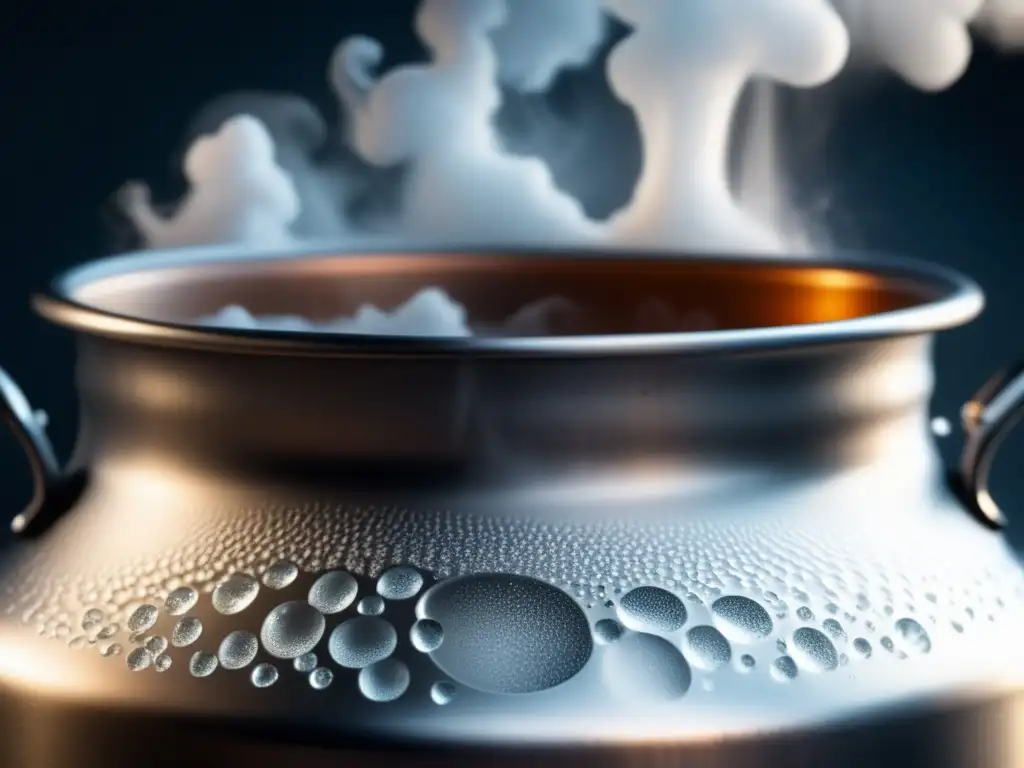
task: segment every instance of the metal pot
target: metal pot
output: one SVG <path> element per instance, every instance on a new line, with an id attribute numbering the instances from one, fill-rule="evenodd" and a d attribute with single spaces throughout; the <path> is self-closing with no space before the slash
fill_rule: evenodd
<path id="1" fill-rule="evenodd" d="M 927 265 L 866 258 L 830 262 L 592 254 L 329 252 L 251 256 L 215 249 L 109 259 L 68 272 L 34 303 L 40 315 L 77 332 L 81 423 L 77 446 L 66 468 L 58 462 L 30 405 L 6 374 L 0 380 L 6 418 L 25 445 L 36 479 L 36 499 L 13 523 L 20 539 L 6 556 L 0 639 L 0 702 L 11 765 L 280 765 L 569 765 L 864 766 L 1016 766 L 1024 762 L 1010 719 L 1024 675 L 1012 638 L 1024 633 L 1024 573 L 1000 534 L 1003 516 L 987 492 L 986 475 L 998 442 L 1023 408 L 1024 379 L 1016 368 L 994 379 L 965 407 L 963 465 L 949 473 L 936 455 L 929 426 L 933 334 L 970 321 L 984 305 L 980 290 L 964 277 Z M 483 324 L 494 325 L 531 300 L 562 295 L 586 310 L 572 335 L 443 339 L 296 334 L 200 327 L 194 319 L 239 302 L 258 314 L 341 315 L 366 302 L 392 307 L 426 284 L 443 287 Z M 681 314 L 698 308 L 714 317 L 716 331 L 633 333 L 638 309 L 653 300 Z"/>

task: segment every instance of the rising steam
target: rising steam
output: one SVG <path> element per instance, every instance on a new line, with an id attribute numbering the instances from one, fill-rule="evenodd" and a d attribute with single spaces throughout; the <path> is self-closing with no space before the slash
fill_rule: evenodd
<path id="1" fill-rule="evenodd" d="M 246 109 L 240 105 L 194 143 L 184 162 L 190 192 L 166 217 L 153 210 L 146 187 L 135 183 L 124 191 L 125 209 L 151 248 L 229 241 L 274 246 L 298 239 L 380 233 L 440 244 L 604 244 L 678 250 L 791 253 L 809 250 L 806 235 L 790 202 L 774 143 L 773 94 L 778 87 L 813 88 L 832 80 L 849 60 L 887 67 L 917 89 L 943 90 L 962 76 L 971 58 L 970 25 L 1011 36 L 1020 26 L 1022 0 L 833 0 L 422 0 L 414 25 L 430 56 L 429 62 L 379 72 L 385 53 L 379 41 L 359 36 L 341 41 L 327 69 L 345 120 L 333 136 L 313 110 L 293 99 Z M 608 221 L 590 221 L 577 201 L 556 187 L 545 162 L 505 152 L 494 124 L 504 86 L 531 92 L 545 91 L 565 69 L 587 65 L 606 38 L 611 18 L 630 28 L 608 57 L 607 78 L 615 94 L 634 111 L 643 145 L 643 166 L 631 202 Z M 744 143 L 739 188 L 729 177 L 732 126 L 741 94 L 753 84 L 759 93 Z M 329 167 L 316 160 L 319 143 L 331 144 L 354 162 Z M 280 110 L 302 113 L 303 139 L 278 127 Z M 390 188 L 393 194 L 359 201 L 353 190 Z"/>

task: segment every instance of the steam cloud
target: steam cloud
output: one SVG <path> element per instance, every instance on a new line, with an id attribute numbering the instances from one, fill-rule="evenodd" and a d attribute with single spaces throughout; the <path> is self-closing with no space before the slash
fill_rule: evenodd
<path id="1" fill-rule="evenodd" d="M 920 90 L 946 89 L 964 74 L 972 54 L 969 25 L 1013 39 L 1023 28 L 1023 0 L 700 0 L 422 0 L 414 24 L 431 60 L 378 73 L 385 52 L 379 41 L 358 36 L 340 42 L 327 70 L 345 120 L 334 136 L 313 109 L 297 101 L 265 101 L 261 109 L 237 107 L 195 142 L 184 161 L 190 191 L 168 216 L 154 210 L 146 186 L 132 183 L 124 192 L 125 210 L 151 248 L 230 241 L 275 246 L 304 238 L 380 233 L 440 244 L 545 245 L 615 244 L 672 250 L 795 252 L 808 249 L 774 157 L 772 95 L 776 87 L 813 88 L 833 80 L 851 59 L 886 67 Z M 643 166 L 631 202 L 608 221 L 589 221 L 578 201 L 556 188 L 545 162 L 505 152 L 493 121 L 502 103 L 502 86 L 543 93 L 565 69 L 588 64 L 605 39 L 611 16 L 632 29 L 610 54 L 606 75 L 615 94 L 634 111 L 643 145 Z M 745 168 L 738 190 L 729 181 L 731 128 L 742 92 L 753 84 L 760 94 L 745 145 Z M 320 145 L 330 143 L 348 162 L 327 166 L 314 159 Z"/>

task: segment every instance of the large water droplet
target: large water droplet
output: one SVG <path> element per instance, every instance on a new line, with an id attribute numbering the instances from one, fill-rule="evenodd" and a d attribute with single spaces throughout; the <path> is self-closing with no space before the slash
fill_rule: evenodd
<path id="1" fill-rule="evenodd" d="M 379 578 L 377 584 L 377 591 L 379 595 L 389 600 L 402 600 L 411 598 L 418 594 L 424 583 L 422 575 L 414 568 L 406 566 L 398 566 L 385 571 Z"/>
<path id="2" fill-rule="evenodd" d="M 922 625 L 912 618 L 902 618 L 895 623 L 895 632 L 900 648 L 907 653 L 920 654 L 926 654 L 930 652 L 932 645 L 929 635 Z"/>
<path id="3" fill-rule="evenodd" d="M 397 634 L 393 626 L 385 620 L 375 617 L 360 616 L 346 621 L 334 629 L 330 637 L 328 646 L 330 655 L 339 665 L 349 668 L 359 669 L 391 656 L 397 645 Z"/>
<path id="4" fill-rule="evenodd" d="M 412 644 L 417 651 L 427 653 L 434 651 L 442 644 L 444 635 L 442 626 L 436 621 L 429 619 L 422 619 L 416 621 L 411 630 L 410 637 Z"/>
<path id="5" fill-rule="evenodd" d="M 778 682 L 788 682 L 794 680 L 798 675 L 798 668 L 796 662 L 788 656 L 783 656 L 776 659 L 771 666 L 771 677 Z"/>
<path id="6" fill-rule="evenodd" d="M 369 665 L 359 671 L 358 682 L 359 690 L 367 699 L 377 702 L 391 702 L 402 696 L 409 687 L 410 679 L 410 673 L 408 667 L 402 662 L 393 658 L 389 658 Z"/>
<path id="7" fill-rule="evenodd" d="M 136 648 L 128 654 L 126 661 L 128 668 L 137 672 L 149 668 L 153 660 L 153 654 L 144 648 Z"/>
<path id="8" fill-rule="evenodd" d="M 439 705 L 447 705 L 453 700 L 456 694 L 456 687 L 453 683 L 446 681 L 442 681 L 433 684 L 430 691 L 431 698 L 433 702 Z"/>
<path id="9" fill-rule="evenodd" d="M 352 604 L 358 592 L 358 585 L 354 577 L 347 572 L 338 570 L 326 573 L 319 577 L 311 587 L 308 596 L 308 603 L 323 614 L 334 614 L 339 613 Z"/>
<path id="10" fill-rule="evenodd" d="M 325 631 L 326 621 L 323 615 L 314 607 L 302 601 L 291 601 L 275 607 L 267 616 L 262 625 L 260 637 L 267 652 L 278 658 L 285 659 L 295 658 L 311 651 L 321 639 Z"/>
<path id="11" fill-rule="evenodd" d="M 681 629 L 687 619 L 687 612 L 684 604 L 677 596 L 666 590 L 656 587 L 640 587 L 630 591 L 620 599 L 618 610 L 619 617 L 623 624 L 630 628 L 638 631 L 671 633 Z"/>
<path id="12" fill-rule="evenodd" d="M 238 614 L 247 608 L 257 597 L 260 587 L 259 582 L 247 574 L 236 573 L 215 588 L 212 595 L 212 604 L 219 613 L 226 615 Z"/>
<path id="13" fill-rule="evenodd" d="M 655 703 L 672 701 L 682 698 L 690 688 L 692 676 L 688 664 L 676 647 L 662 637 L 641 633 L 630 633 L 608 647 L 601 659 L 602 676 L 609 689 L 622 698 L 640 703 Z"/>
<path id="14" fill-rule="evenodd" d="M 307 653 L 295 658 L 293 662 L 293 666 L 296 671 L 306 674 L 313 671 L 318 665 L 318 656 L 314 653 Z"/>
<path id="15" fill-rule="evenodd" d="M 329 669 L 324 667 L 320 667 L 313 670 L 309 675 L 308 680 L 311 687 L 317 690 L 324 690 L 332 684 L 334 677 L 334 673 Z"/>
<path id="16" fill-rule="evenodd" d="M 455 578 L 436 585 L 424 595 L 417 607 L 417 616 L 436 620 L 445 628 L 444 644 L 430 656 L 441 670 L 455 680 L 471 688 L 490 693 L 530 693 L 554 687 L 574 677 L 589 660 L 593 647 L 588 620 L 581 609 L 569 595 L 539 580 L 517 575 L 482 574 Z"/>
<path id="17" fill-rule="evenodd" d="M 770 615 L 760 604 L 751 599 L 741 596 L 725 596 L 714 601 L 711 608 L 716 625 L 728 639 L 738 643 L 753 643 L 768 637 L 775 628 Z"/>
<path id="18" fill-rule="evenodd" d="M 258 688 L 266 688 L 276 683 L 279 678 L 279 674 L 277 669 L 274 665 L 267 663 L 261 663 L 254 668 L 251 673 L 250 679 L 253 685 Z"/>
<path id="19" fill-rule="evenodd" d="M 838 668 L 839 664 L 838 652 L 829 638 L 822 632 L 816 629 L 804 627 L 796 630 L 793 635 L 791 652 L 800 667 L 815 672 L 832 671 Z"/>
<path id="20" fill-rule="evenodd" d="M 172 616 L 180 616 L 185 614 L 197 604 L 199 596 L 198 592 L 194 589 L 187 586 L 183 586 L 172 591 L 167 597 L 165 601 L 165 609 L 168 614 Z"/>
<path id="21" fill-rule="evenodd" d="M 168 646 L 168 640 L 162 636 L 153 636 L 146 639 L 145 646 L 152 654 L 157 655 L 164 653 Z"/>
<path id="22" fill-rule="evenodd" d="M 212 675 L 218 666 L 218 659 L 216 655 L 205 651 L 196 651 L 190 659 L 189 666 L 190 672 L 194 677 L 203 678 Z"/>
<path id="23" fill-rule="evenodd" d="M 171 638 L 171 643 L 176 647 L 184 647 L 192 644 L 199 638 L 203 630 L 203 626 L 200 620 L 195 617 L 187 617 L 180 620 L 175 626 L 172 631 Z"/>
<path id="24" fill-rule="evenodd" d="M 606 645 L 615 642 L 620 639 L 624 631 L 622 626 L 616 621 L 612 619 L 602 619 L 597 622 L 594 627 L 594 637 L 597 642 L 602 645 Z"/>
<path id="25" fill-rule="evenodd" d="M 276 563 L 267 568 L 262 577 L 262 581 L 265 586 L 271 589 L 279 590 L 285 588 L 294 582 L 298 576 L 299 570 L 295 564 L 289 561 L 284 560 Z"/>
<path id="26" fill-rule="evenodd" d="M 166 654 L 159 654 L 154 661 L 154 667 L 157 672 L 166 672 L 172 665 L 172 658 Z"/>
<path id="27" fill-rule="evenodd" d="M 149 604 L 145 604 L 140 606 L 132 613 L 127 622 L 128 629 L 132 632 L 143 632 L 151 628 L 156 622 L 159 616 L 159 612 L 157 608 Z"/>
<path id="28" fill-rule="evenodd" d="M 856 638 L 853 643 L 853 646 L 856 652 L 863 658 L 868 659 L 872 654 L 872 649 L 869 641 L 863 638 Z"/>
<path id="29" fill-rule="evenodd" d="M 376 595 L 372 595 L 363 598 L 359 603 L 356 610 L 361 614 L 367 616 L 378 616 L 384 613 L 385 607 L 384 599 Z"/>
<path id="30" fill-rule="evenodd" d="M 242 630 L 236 630 L 227 635 L 222 641 L 218 650 L 218 658 L 221 666 L 226 669 L 231 670 L 241 669 L 249 665 L 255 658 L 259 648 L 259 641 L 253 633 Z"/>
<path id="31" fill-rule="evenodd" d="M 84 631 L 89 631 L 100 625 L 104 621 L 105 616 L 102 610 L 95 608 L 86 610 L 82 619 L 81 626 Z"/>
<path id="32" fill-rule="evenodd" d="M 686 636 L 687 646 L 690 653 L 690 661 L 700 669 L 711 671 L 717 669 L 730 661 L 732 653 L 729 642 L 716 628 L 709 626 L 698 626 L 689 630 Z"/>

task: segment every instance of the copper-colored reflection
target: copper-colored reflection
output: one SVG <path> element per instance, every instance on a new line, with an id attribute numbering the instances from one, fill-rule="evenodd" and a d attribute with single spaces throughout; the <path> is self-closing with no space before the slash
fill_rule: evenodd
<path id="1" fill-rule="evenodd" d="M 588 258 L 570 254 L 546 256 L 447 254 L 308 256 L 270 261 L 233 261 L 148 270 L 102 279 L 78 288 L 73 299 L 99 309 L 155 321 L 187 323 L 231 305 L 242 305 L 256 315 L 300 315 L 317 322 L 351 314 L 364 302 L 390 310 L 425 286 L 438 286 L 467 307 L 472 323 L 500 323 L 530 302 L 556 295 L 569 299 L 589 310 L 586 333 L 626 333 L 634 330 L 638 308 L 651 301 L 663 302 L 682 315 L 701 313 L 713 317 L 717 329 L 761 328 L 844 320 L 918 305 L 938 298 L 935 289 L 867 271 L 834 267 L 809 261 L 806 266 L 754 261 L 614 257 Z"/>

